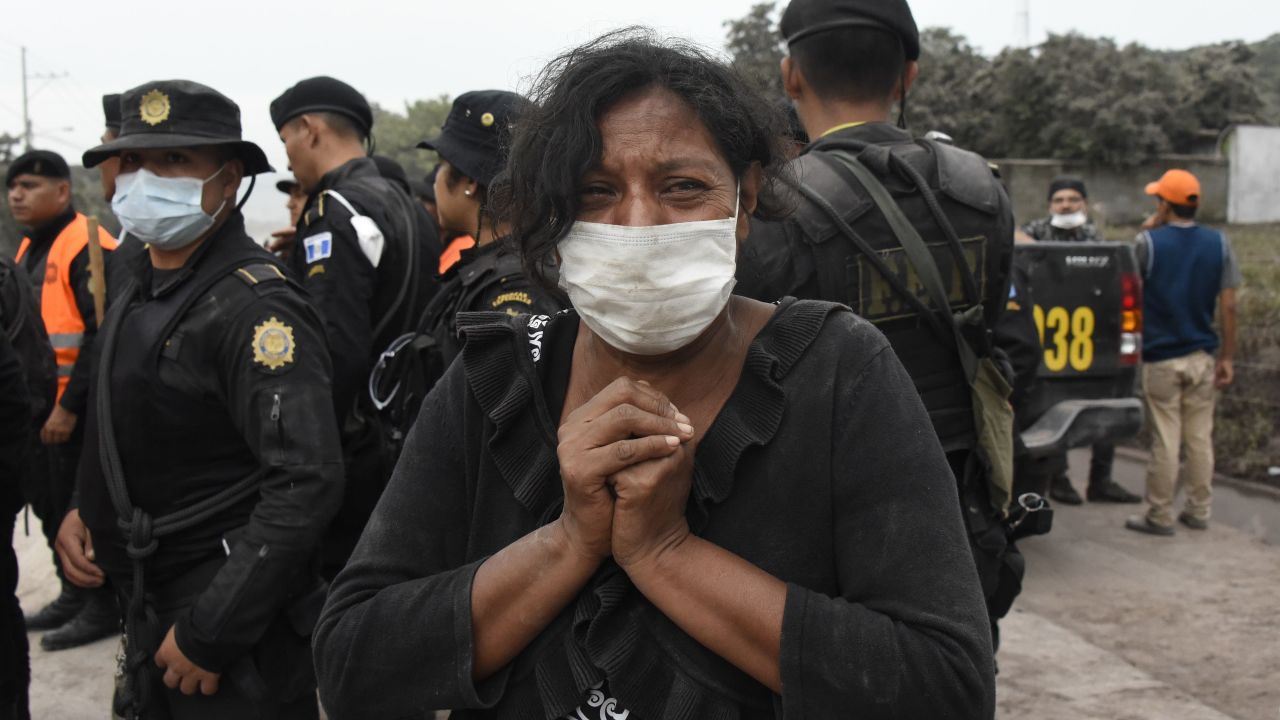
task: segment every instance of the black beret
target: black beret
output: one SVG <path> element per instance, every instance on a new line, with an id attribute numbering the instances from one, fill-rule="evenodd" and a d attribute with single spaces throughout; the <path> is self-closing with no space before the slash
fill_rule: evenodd
<path id="1" fill-rule="evenodd" d="M 906 60 L 914 61 L 920 58 L 919 30 L 906 0 L 792 0 L 784 12 L 780 22 L 780 32 L 789 46 L 809 36 L 824 31 L 848 27 L 871 27 L 883 29 L 897 35 L 902 41 Z"/>
<path id="2" fill-rule="evenodd" d="M 122 121 L 121 100 L 121 94 L 107 94 L 102 97 L 102 101 L 105 120 L 105 127 L 118 135 L 121 128 Z"/>
<path id="3" fill-rule="evenodd" d="M 403 189 L 407 194 L 411 194 L 408 177 L 403 168 L 398 162 L 389 157 L 381 155 L 376 155 L 372 157 L 380 175 L 384 178 L 393 182 Z"/>
<path id="4" fill-rule="evenodd" d="M 68 164 L 60 155 L 54 152 L 45 150 L 32 150 L 16 158 L 8 167 L 5 177 L 5 186 L 10 187 L 17 176 L 25 174 L 57 179 L 70 179 L 70 170 Z"/>
<path id="5" fill-rule="evenodd" d="M 120 131 L 117 138 L 84 152 L 82 159 L 85 167 L 92 167 L 127 150 L 220 146 L 228 148 L 245 163 L 245 175 L 254 175 L 272 170 L 263 151 L 255 144 L 243 139 L 239 108 L 237 104 L 213 88 L 187 80 L 164 80 L 148 82 L 122 93 L 119 107 L 122 115 Z"/>
<path id="6" fill-rule="evenodd" d="M 503 144 L 524 100 L 521 96 L 509 91 L 487 90 L 467 92 L 455 99 L 439 136 L 419 143 L 417 147 L 436 151 L 441 157 L 468 177 L 487 187 L 491 184 L 505 163 Z"/>
<path id="7" fill-rule="evenodd" d="M 303 80 L 294 85 L 273 101 L 270 106 L 270 115 L 278 132 L 285 124 L 294 118 L 307 113 L 328 112 L 339 114 L 351 119 L 364 136 L 370 135 L 373 125 L 373 115 L 369 103 L 354 87 L 332 77 L 320 76 Z"/>
<path id="8" fill-rule="evenodd" d="M 1076 190 L 1084 198 L 1088 197 L 1085 184 L 1080 178 L 1068 176 L 1060 176 L 1051 181 L 1048 193 L 1048 199 L 1051 200 L 1056 193 L 1062 190 L 1067 189 Z"/>
<path id="9" fill-rule="evenodd" d="M 295 189 L 299 187 L 299 183 L 294 178 L 289 178 L 277 181 L 276 186 L 279 191 L 286 194 L 291 194 Z"/>

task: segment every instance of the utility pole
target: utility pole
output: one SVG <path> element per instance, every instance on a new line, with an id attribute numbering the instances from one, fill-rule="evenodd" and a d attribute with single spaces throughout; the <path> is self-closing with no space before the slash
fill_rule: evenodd
<path id="1" fill-rule="evenodd" d="M 27 50 L 26 46 L 21 46 L 22 93 L 23 97 L 22 107 L 23 115 L 23 139 L 25 147 L 24 152 L 30 151 L 34 143 L 34 135 L 30 112 L 30 102 L 32 94 L 29 89 L 29 80 L 45 80 L 46 84 L 36 89 L 35 93 L 39 93 L 49 82 L 68 77 L 67 72 L 57 73 L 29 74 L 27 67 Z"/>
<path id="2" fill-rule="evenodd" d="M 24 152 L 29 152 L 32 148 L 33 143 L 32 128 L 29 111 L 28 75 L 26 58 L 27 50 L 25 46 L 20 47 L 21 57 L 22 82 L 23 102 L 24 142 L 25 145 Z"/>
<path id="3" fill-rule="evenodd" d="M 1026 48 L 1030 46 L 1030 0 L 1016 0 L 1017 6 L 1015 20 L 1015 33 L 1017 46 L 1021 48 Z"/>

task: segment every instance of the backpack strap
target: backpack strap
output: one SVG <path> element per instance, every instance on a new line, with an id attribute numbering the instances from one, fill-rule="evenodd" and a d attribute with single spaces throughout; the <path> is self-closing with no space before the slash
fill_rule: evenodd
<path id="1" fill-rule="evenodd" d="M 888 147 L 849 140 L 839 139 L 824 144 L 830 154 L 819 154 L 819 158 L 828 162 L 836 172 L 848 178 L 848 163 L 855 160 L 866 169 L 863 159 L 886 172 L 892 170 L 915 185 L 944 237 L 959 269 L 967 302 L 973 305 L 980 304 L 982 300 L 972 271 L 964 254 L 959 236 L 926 180 L 912 164 Z M 921 140 L 920 145 L 939 157 L 940 149 L 948 147 L 931 141 Z M 872 172 L 877 184 L 883 185 Z M 861 177 L 856 177 L 862 185 Z M 831 160 L 839 161 L 833 164 Z"/>
<path id="2" fill-rule="evenodd" d="M 828 200 L 812 188 L 787 175 L 782 179 L 827 216 L 837 229 L 862 255 L 900 297 L 915 310 L 918 316 L 928 322 L 934 332 L 944 340 L 950 337 L 950 332 L 938 318 L 887 265 L 880 255 L 850 226 Z M 844 289 L 844 278 L 840 274 L 844 268 L 843 251 L 836 257 L 828 257 L 825 262 L 817 263 L 820 284 L 824 285 L 824 294 L 830 297 L 841 297 L 837 292 Z"/>
<path id="3" fill-rule="evenodd" d="M 978 356 L 962 334 L 955 316 L 951 311 L 947 293 L 936 264 L 923 239 L 881 182 L 871 171 L 856 158 L 844 152 L 836 152 L 834 160 L 843 163 L 868 192 L 885 217 L 922 281 L 938 313 L 946 318 L 967 379 L 971 384 L 978 375 Z"/>

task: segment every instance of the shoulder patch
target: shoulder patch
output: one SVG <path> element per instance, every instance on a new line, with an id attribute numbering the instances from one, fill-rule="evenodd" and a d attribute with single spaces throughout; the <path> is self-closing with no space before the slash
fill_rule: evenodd
<path id="1" fill-rule="evenodd" d="M 514 291 L 512 292 L 505 292 L 497 296 L 491 303 L 491 309 L 495 309 L 507 304 L 521 304 L 532 307 L 533 303 L 532 297 L 529 293 L 522 291 Z"/>
<path id="2" fill-rule="evenodd" d="M 292 327 L 273 316 L 254 328 L 252 347 L 254 361 L 269 371 L 280 372 L 293 364 L 294 360 L 295 342 Z"/>
<path id="3" fill-rule="evenodd" d="M 305 258 L 307 263 L 313 263 L 331 257 L 333 248 L 332 233 L 327 231 L 311 235 L 303 239 L 303 244 L 305 252 Z"/>

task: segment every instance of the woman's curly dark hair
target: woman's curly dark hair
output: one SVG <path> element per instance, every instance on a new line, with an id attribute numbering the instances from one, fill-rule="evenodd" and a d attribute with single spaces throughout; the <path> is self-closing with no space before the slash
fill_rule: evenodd
<path id="1" fill-rule="evenodd" d="M 755 215 L 767 220 L 783 216 L 788 209 L 775 189 L 786 164 L 784 120 L 775 106 L 750 87 L 732 68 L 688 42 L 658 39 L 649 29 L 629 28 L 609 33 L 552 60 L 535 79 L 530 100 L 514 126 L 506 171 L 495 181 L 494 194 L 497 210 L 511 225 L 511 237 L 522 255 L 526 270 L 542 286 L 555 290 L 546 273 L 556 247 L 577 217 L 580 180 L 599 160 L 603 145 L 597 121 L 602 113 L 627 96 L 649 87 L 664 87 L 689 104 L 718 143 L 721 154 L 739 179 L 756 162 L 761 166 L 764 179 Z"/>

